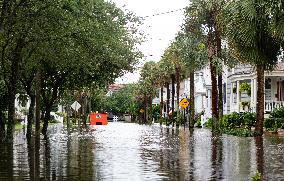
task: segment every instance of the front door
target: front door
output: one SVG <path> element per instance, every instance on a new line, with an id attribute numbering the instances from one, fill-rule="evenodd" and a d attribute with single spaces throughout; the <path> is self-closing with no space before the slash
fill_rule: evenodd
<path id="1" fill-rule="evenodd" d="M 277 84 L 277 95 L 278 101 L 284 101 L 284 80 L 282 81 L 278 81 Z"/>

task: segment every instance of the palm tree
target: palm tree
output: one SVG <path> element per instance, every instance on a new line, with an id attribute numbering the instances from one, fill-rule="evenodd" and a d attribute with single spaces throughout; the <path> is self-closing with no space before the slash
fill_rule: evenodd
<path id="1" fill-rule="evenodd" d="M 170 91 L 170 82 L 172 85 L 172 99 L 171 103 L 172 115 L 174 112 L 174 96 L 175 92 L 174 83 L 175 78 L 174 73 L 175 75 L 174 70 L 175 72 L 174 66 L 172 62 L 172 56 L 171 49 L 169 46 L 165 51 L 161 60 L 162 61 L 160 61 L 164 69 L 163 69 L 166 74 L 165 79 L 165 83 L 167 91 L 167 98 L 166 102 L 167 112 L 167 117 L 166 121 L 169 117 L 170 118 L 172 119 L 170 120 L 173 124 L 173 121 L 174 123 L 173 116 L 170 116 L 170 96 L 171 98 Z M 168 121 L 167 124 L 168 126 Z"/>
<path id="2" fill-rule="evenodd" d="M 195 35 L 189 32 L 180 32 L 176 38 L 177 43 L 178 55 L 183 63 L 184 68 L 188 73 L 189 71 L 190 85 L 190 125 L 188 125 L 192 128 L 194 124 L 195 114 L 195 104 L 194 93 L 195 93 L 194 89 L 195 85 L 194 76 L 196 70 L 200 70 L 201 68 L 205 66 L 206 62 L 205 59 L 206 61 L 205 45 L 201 42 L 202 40 Z"/>
<path id="3" fill-rule="evenodd" d="M 218 106 L 222 114 L 223 101 L 222 103 L 222 78 L 220 75 L 218 80 L 219 84 L 219 92 L 218 92 L 216 63 L 219 62 L 220 64 L 221 50 L 221 29 L 219 25 L 218 18 L 222 8 L 225 3 L 225 0 L 193 0 L 191 5 L 188 8 L 186 14 L 186 27 L 187 31 L 191 32 L 198 35 L 202 34 L 207 37 L 207 45 L 208 57 L 210 68 L 211 73 L 212 95 L 212 111 L 213 125 L 212 129 L 215 133 L 220 131 L 219 117 L 219 113 Z"/>
<path id="4" fill-rule="evenodd" d="M 155 75 L 157 71 L 156 69 L 157 69 L 156 63 L 152 61 L 145 63 L 141 71 L 140 90 L 139 94 L 145 95 L 144 96 L 143 100 L 144 102 L 144 123 L 147 123 L 150 119 L 150 123 L 152 120 L 152 104 L 153 96 L 155 95 L 156 91 L 156 77 Z"/>
<path id="5" fill-rule="evenodd" d="M 184 75 L 184 64 L 178 54 L 177 43 L 175 40 L 170 46 L 169 46 L 165 53 L 165 56 L 170 68 L 168 69 L 170 76 L 172 84 L 172 108 L 174 108 L 174 103 L 175 91 L 176 93 L 176 102 L 177 106 L 176 110 L 177 114 L 176 126 L 178 127 L 180 123 L 180 115 L 179 106 L 180 88 L 180 81 L 181 79 Z M 176 84 L 176 91 L 175 88 L 175 82 Z"/>
<path id="6" fill-rule="evenodd" d="M 166 84 L 168 77 L 167 72 L 164 70 L 166 70 L 165 63 L 163 61 L 159 61 L 157 64 L 156 75 L 155 73 L 157 87 L 160 87 L 160 93 L 161 97 L 160 102 L 160 115 L 161 119 L 163 117 L 164 103 L 164 86 L 166 86 Z M 162 123 L 161 121 L 160 124 Z"/>
<path id="7" fill-rule="evenodd" d="M 257 120 L 255 128 L 255 133 L 261 135 L 263 134 L 264 108 L 264 70 L 272 70 L 277 63 L 278 59 L 277 56 L 280 50 L 280 43 L 274 35 L 278 35 L 278 39 L 284 36 L 280 34 L 284 31 L 280 29 L 279 34 L 270 32 L 273 26 L 274 31 L 278 29 L 276 13 L 271 11 L 271 1 L 261 0 L 246 0 L 238 1 L 230 0 L 225 8 L 223 16 L 224 24 L 228 40 L 235 57 L 242 61 L 249 63 L 255 66 L 257 74 L 257 104 L 256 108 L 257 114 Z M 282 21 L 283 19 L 283 8 L 282 11 Z"/>

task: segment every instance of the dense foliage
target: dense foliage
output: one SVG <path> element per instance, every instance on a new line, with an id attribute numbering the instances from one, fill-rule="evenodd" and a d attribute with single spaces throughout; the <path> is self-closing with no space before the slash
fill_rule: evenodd
<path id="1" fill-rule="evenodd" d="M 270 114 L 269 118 L 266 118 L 264 123 L 264 127 L 269 130 L 275 130 L 273 131 L 277 132 L 278 128 L 284 129 L 284 107 L 279 107 L 281 108 L 275 109 L 270 113 Z"/>
<path id="2" fill-rule="evenodd" d="M 112 93 L 110 96 L 105 98 L 105 105 L 106 111 L 111 112 L 115 114 L 123 114 L 125 113 L 133 115 L 131 116 L 135 116 L 137 115 L 139 111 L 139 107 L 137 103 L 135 101 L 135 94 L 137 87 L 137 85 L 135 84 L 129 84 L 117 91 Z"/>
<path id="3" fill-rule="evenodd" d="M 255 113 L 245 112 L 241 113 L 233 112 L 233 113 L 225 115 L 224 116 L 222 120 L 222 127 L 221 129 L 223 133 L 239 136 L 254 136 L 254 134 L 251 130 L 251 128 L 255 126 L 256 119 L 256 115 Z M 212 118 L 210 118 L 205 124 L 204 126 L 208 128 L 212 128 Z"/>
<path id="4" fill-rule="evenodd" d="M 15 112 L 14 105 L 15 96 L 21 86 L 29 96 L 33 103 L 32 108 L 34 105 L 36 90 L 43 102 L 44 118 L 45 124 L 50 117 L 50 112 L 54 104 L 58 103 L 59 98 L 63 93 L 65 89 L 71 92 L 81 90 L 94 85 L 105 87 L 127 71 L 132 71 L 140 56 L 140 52 L 136 49 L 136 45 L 141 41 L 136 32 L 136 26 L 139 21 L 132 13 L 125 12 L 118 8 L 111 2 L 100 0 L 86 0 L 82 1 L 68 0 L 57 1 L 53 0 L 36 1 L 34 0 L 12 1 L 4 0 L 0 7 L 1 14 L 0 21 L 0 44 L 1 58 L 0 81 L 4 80 L 8 94 L 7 98 L 8 102 L 9 122 L 12 125 Z M 35 111 L 30 108 L 30 112 Z"/>

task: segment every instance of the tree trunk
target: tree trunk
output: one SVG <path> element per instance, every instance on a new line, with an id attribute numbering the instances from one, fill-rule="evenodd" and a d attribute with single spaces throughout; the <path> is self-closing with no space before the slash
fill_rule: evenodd
<path id="1" fill-rule="evenodd" d="M 161 94 L 160 107 L 160 118 L 162 121 L 163 113 L 164 106 L 163 99 L 163 84 L 161 87 L 161 92 L 160 90 Z M 162 124 L 161 120 L 160 123 L 161 124 Z"/>
<path id="2" fill-rule="evenodd" d="M 169 84 L 170 83 L 166 82 L 167 94 L 166 106 L 167 112 L 166 125 L 168 125 L 169 118 L 170 106 L 170 91 Z"/>
<path id="3" fill-rule="evenodd" d="M 219 129 L 218 110 L 218 90 L 216 76 L 216 68 L 212 61 L 214 60 L 211 57 L 210 59 L 210 68 L 211 74 L 212 92 L 212 101 L 211 99 L 212 105 L 212 120 L 213 118 L 212 130 L 213 132 L 217 132 L 221 131 Z"/>
<path id="4" fill-rule="evenodd" d="M 48 120 L 49 122 L 51 118 L 50 113 L 52 111 L 52 107 L 57 99 L 59 95 L 58 96 L 58 91 L 60 83 L 60 81 L 59 81 L 55 83 L 52 88 L 51 97 L 49 97 L 45 91 L 41 92 L 41 96 L 42 95 L 45 107 L 45 111 L 44 118 L 43 117 L 44 122 L 42 130 L 42 134 L 46 135 L 48 124 Z M 75 113 L 75 117 L 76 119 L 76 115 Z"/>
<path id="5" fill-rule="evenodd" d="M 153 98 L 152 100 L 152 95 L 150 95 L 149 98 L 149 123 L 151 124 L 153 120 L 152 109 L 152 104 Z"/>
<path id="6" fill-rule="evenodd" d="M 21 56 L 21 52 L 24 46 L 24 44 L 23 39 L 20 38 L 17 42 L 17 44 L 15 48 L 12 60 L 11 59 L 10 75 L 7 82 L 6 80 L 6 82 L 8 89 L 8 128 L 9 130 L 13 128 L 14 123 L 15 107 L 15 100 L 17 85 L 19 74 L 20 63 L 22 59 Z"/>
<path id="7" fill-rule="evenodd" d="M 147 96 L 148 95 L 144 94 L 144 111 L 143 116 L 144 114 L 143 120 L 143 124 L 146 124 L 147 120 L 147 108 L 148 110 L 147 105 Z"/>
<path id="8" fill-rule="evenodd" d="M 34 121 L 34 110 L 36 98 L 34 94 L 31 94 L 29 95 L 30 99 L 30 103 L 28 115 L 27 122 L 27 131 L 26 136 L 28 136 L 26 137 L 31 136 L 32 130 L 32 125 Z"/>
<path id="9" fill-rule="evenodd" d="M 194 75 L 194 71 L 191 71 L 190 74 L 190 102 L 189 100 L 190 106 L 189 104 L 190 108 L 190 113 L 189 128 L 193 128 L 194 127 L 195 119 L 195 97 L 194 99 L 195 92 L 194 87 L 195 89 Z"/>
<path id="10" fill-rule="evenodd" d="M 257 135 L 261 135 L 263 134 L 263 130 L 264 114 L 264 69 L 262 66 L 258 66 L 256 67 L 257 75 L 257 101 L 256 110 L 257 114 L 256 119 L 255 132 Z"/>
<path id="11" fill-rule="evenodd" d="M 3 135 L 4 137 L 5 130 L 4 117 L 3 119 L 4 116 L 2 110 L 0 110 L 0 140 L 2 140 Z"/>
<path id="12" fill-rule="evenodd" d="M 219 123 L 220 125 L 218 126 L 221 126 L 223 115 L 223 86 L 222 81 L 223 83 L 222 78 L 222 72 L 219 72 L 218 75 L 218 94 L 219 92 L 218 97 L 219 97 L 218 102 L 218 107 L 219 117 L 218 115 Z"/>
<path id="13" fill-rule="evenodd" d="M 218 92 L 219 90 L 218 98 L 219 96 L 218 105 L 218 114 L 219 124 L 219 128 L 222 122 L 223 114 L 223 94 L 222 75 L 223 71 L 222 66 L 222 62 L 221 61 L 219 63 L 221 66 L 219 67 L 221 67 L 219 71 L 218 69 Z M 215 32 L 216 50 L 216 56 L 220 61 L 221 60 L 221 33 L 220 28 L 217 23 L 218 22 L 217 18 L 217 14 L 214 13 L 214 26 Z M 217 13 L 217 9 L 215 12 Z"/>
<path id="14" fill-rule="evenodd" d="M 180 69 L 178 68 L 176 68 L 176 80 L 177 88 L 176 86 L 177 91 L 176 89 L 177 99 L 176 101 L 177 105 L 177 111 L 176 109 L 177 113 L 177 118 L 176 125 L 178 128 L 181 121 L 181 117 L 179 108 L 180 94 L 179 95 L 180 91 Z"/>
<path id="15" fill-rule="evenodd" d="M 39 66 L 36 74 L 36 115 L 35 124 L 36 134 L 39 134 L 40 128 L 40 121 L 41 115 L 40 117 L 41 107 L 41 79 L 42 74 L 41 71 L 41 66 Z"/>
<path id="16" fill-rule="evenodd" d="M 171 98 L 172 96 L 171 104 L 171 108 L 172 112 L 171 119 L 172 124 L 174 125 L 174 119 L 175 105 L 174 107 L 175 99 L 174 101 L 175 95 L 175 75 L 173 74 L 171 75 L 172 89 L 172 94 Z"/>
<path id="17" fill-rule="evenodd" d="M 44 123 L 42 129 L 42 134 L 45 135 L 46 135 L 48 126 L 48 122 L 51 120 L 51 116 L 50 113 L 52 109 L 52 105 L 54 104 L 47 104 L 45 108 L 46 110 L 45 109 Z"/>
<path id="18" fill-rule="evenodd" d="M 220 131 L 219 127 L 218 112 L 218 88 L 216 76 L 217 76 L 216 67 L 214 64 L 216 62 L 212 62 L 214 61 L 213 58 L 216 54 L 216 50 L 214 45 L 213 30 L 213 29 L 210 25 L 209 30 L 207 42 L 208 46 L 208 56 L 210 67 L 211 80 L 212 88 L 212 93 L 211 91 L 212 97 L 211 101 L 212 105 L 212 123 L 213 121 L 212 127 L 212 131 L 215 133 L 219 133 Z"/>
<path id="19" fill-rule="evenodd" d="M 12 88 L 8 89 L 9 93 L 8 94 L 8 127 L 7 129 L 9 130 L 13 128 L 14 123 L 15 107 L 15 94 L 16 96 L 15 91 L 16 91 L 15 88 L 10 89 Z"/>

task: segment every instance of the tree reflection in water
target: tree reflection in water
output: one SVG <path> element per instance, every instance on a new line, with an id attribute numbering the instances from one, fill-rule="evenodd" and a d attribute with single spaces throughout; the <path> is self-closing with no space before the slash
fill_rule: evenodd
<path id="1" fill-rule="evenodd" d="M 30 136 L 28 137 L 27 138 L 27 143 L 28 159 L 29 175 L 31 180 L 35 180 L 35 163 L 34 158 L 35 160 L 34 153 L 35 153 L 34 150 L 34 137 Z"/>
<path id="2" fill-rule="evenodd" d="M 256 151 L 256 158 L 257 170 L 261 175 L 261 180 L 263 180 L 264 170 L 264 157 L 263 142 L 263 138 L 262 136 L 258 136 L 253 139 L 255 139 Z"/>
<path id="3" fill-rule="evenodd" d="M 223 170 L 222 166 L 223 152 L 223 148 L 222 139 L 221 135 L 217 134 L 216 135 L 212 133 L 211 142 L 212 149 L 211 150 L 211 157 L 212 171 L 212 175 L 210 179 L 211 180 L 221 180 L 222 178 L 223 173 L 222 175 Z"/>
<path id="4" fill-rule="evenodd" d="M 70 126 L 58 125 L 49 127 L 47 138 L 33 136 L 27 139 L 23 130 L 15 131 L 13 139 L 6 138 L 0 145 L 0 180 L 120 180 L 241 180 L 250 180 L 257 170 L 263 175 L 263 180 L 284 180 L 284 160 L 283 156 L 284 144 L 284 138 L 268 136 L 252 138 L 244 138 L 226 135 L 218 136 L 212 136 L 210 130 L 200 129 L 190 130 L 182 128 L 178 129 L 156 125 L 152 126 L 124 123 L 114 123 L 107 126 L 97 126 L 90 131 L 88 127 L 79 128 Z"/>
<path id="5" fill-rule="evenodd" d="M 13 152 L 13 139 L 12 132 L 9 132 L 7 131 L 6 137 L 2 139 L 1 138 L 0 147 L 0 155 L 1 153 L 0 160 L 0 180 L 14 180 L 13 176 L 14 174 L 13 166 L 14 167 L 13 161 L 14 157 Z"/>

